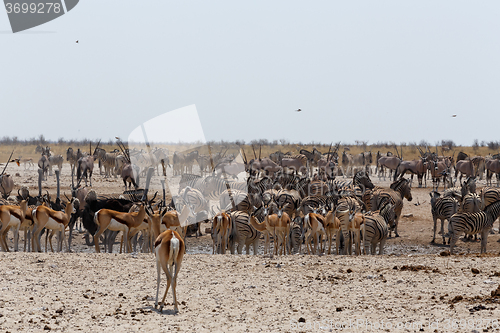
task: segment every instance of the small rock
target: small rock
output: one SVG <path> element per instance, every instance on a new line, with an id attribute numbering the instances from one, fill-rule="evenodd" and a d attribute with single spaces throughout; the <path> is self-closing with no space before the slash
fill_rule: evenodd
<path id="1" fill-rule="evenodd" d="M 336 310 L 336 312 L 341 312 L 342 310 L 342 308 L 341 307 L 337 307 Z"/>
<path id="2" fill-rule="evenodd" d="M 306 322 L 305 318 L 301 317 L 300 317 L 298 321 L 298 322 L 302 323 Z"/>
<path id="3" fill-rule="evenodd" d="M 471 268 L 472 273 L 474 274 L 478 274 L 481 272 L 479 270 L 475 268 Z"/>
<path id="4" fill-rule="evenodd" d="M 351 268 L 347 269 L 347 271 L 345 272 L 350 273 L 353 271 L 350 269 Z"/>
<path id="5" fill-rule="evenodd" d="M 440 254 L 440 256 L 450 256 L 450 252 L 448 251 L 442 251 Z"/>
<path id="6" fill-rule="evenodd" d="M 44 330 L 52 330 L 50 329 L 52 328 L 47 325 L 45 325 L 44 328 Z"/>

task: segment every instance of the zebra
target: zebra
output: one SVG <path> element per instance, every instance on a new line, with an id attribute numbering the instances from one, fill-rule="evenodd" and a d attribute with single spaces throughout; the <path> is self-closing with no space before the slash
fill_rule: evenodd
<path id="1" fill-rule="evenodd" d="M 296 211 L 300 206 L 301 198 L 297 190 L 289 190 L 283 189 L 279 191 L 275 197 L 275 201 L 277 205 L 281 207 L 285 207 L 284 210 L 289 216 L 292 220 L 297 215 Z"/>
<path id="2" fill-rule="evenodd" d="M 264 176 L 264 177 L 257 181 L 252 179 L 252 177 L 248 177 L 247 182 L 247 187 L 248 193 L 257 194 L 262 195 L 266 190 L 271 189 L 273 185 L 273 181 L 270 177 Z"/>
<path id="3" fill-rule="evenodd" d="M 242 254 L 244 244 L 246 248 L 246 255 L 250 254 L 249 251 L 250 245 L 253 245 L 253 252 L 256 256 L 258 249 L 258 244 L 261 233 L 259 232 L 249 224 L 249 219 L 250 215 L 244 212 L 237 211 L 230 213 L 231 221 L 231 233 L 229 239 L 229 246 L 231 254 L 234 254 L 235 246 L 235 242 L 239 243 L 238 244 L 237 249 L 238 254 Z"/>
<path id="4" fill-rule="evenodd" d="M 194 189 L 196 189 L 203 192 L 204 188 L 204 179 L 200 176 L 192 174 L 183 174 L 179 182 L 179 189 L 178 193 L 179 193 L 185 188 L 189 186 L 190 187 Z"/>
<path id="5" fill-rule="evenodd" d="M 400 218 L 403 206 L 403 200 L 405 197 L 408 201 L 412 201 L 411 188 L 409 184 L 409 180 L 405 178 L 400 178 L 394 182 L 390 185 L 390 189 L 381 189 L 373 192 L 371 200 L 371 208 L 378 210 L 387 199 L 394 207 L 395 213 L 395 219 L 393 227 L 390 228 L 389 233 L 389 237 L 394 228 L 395 237 L 399 237 L 397 230 L 399 219 Z"/>
<path id="6" fill-rule="evenodd" d="M 379 244 L 379 255 L 384 254 L 384 247 L 387 239 L 390 221 L 394 220 L 395 211 L 392 204 L 388 203 L 379 211 L 371 212 L 364 214 L 363 225 L 362 223 L 363 243 L 363 253 L 366 254 L 370 248 L 370 254 L 375 256 L 377 244 Z"/>
<path id="7" fill-rule="evenodd" d="M 499 200 L 500 200 L 500 189 L 491 187 L 485 187 L 481 190 L 480 194 L 481 206 L 481 210 L 485 210 L 487 206 Z"/>
<path id="8" fill-rule="evenodd" d="M 229 188 L 245 192 L 247 192 L 247 182 L 225 181 L 224 179 L 214 176 L 209 176 L 204 179 L 204 187 L 202 192 L 205 197 L 210 200 L 219 200 L 220 195 Z"/>
<path id="9" fill-rule="evenodd" d="M 458 210 L 459 201 L 455 198 L 450 196 L 441 196 L 437 191 L 433 191 L 428 194 L 431 196 L 431 211 L 434 223 L 432 244 L 435 244 L 437 221 L 438 219 L 441 220 L 441 231 L 438 233 L 442 235 L 443 240 L 443 244 L 446 244 L 444 228 L 444 221 L 448 219 L 448 229 L 450 229 L 449 223 L 451 216 L 455 214 Z"/>
<path id="10" fill-rule="evenodd" d="M 303 222 L 301 217 L 297 216 L 293 220 L 290 226 L 290 233 L 288 239 L 288 251 L 291 255 L 297 253 L 302 254 L 302 250 L 301 246 L 303 242 L 304 238 Z"/>
<path id="11" fill-rule="evenodd" d="M 95 153 L 93 154 L 98 157 L 99 161 L 99 166 L 100 174 L 102 174 L 101 167 L 104 166 L 105 179 L 106 178 L 111 177 L 112 170 L 115 168 L 116 162 L 116 158 L 118 155 L 118 151 L 114 150 L 116 151 L 109 153 L 105 151 L 105 150 L 101 148 L 97 148 Z M 115 172 L 114 175 L 116 179 L 117 174 Z"/>
<path id="12" fill-rule="evenodd" d="M 302 199 L 300 203 L 300 210 L 305 216 L 309 213 L 313 212 L 313 209 L 319 209 L 320 207 L 324 207 L 335 206 L 335 202 L 333 197 L 324 195 L 326 196 L 309 196 Z"/>
<path id="13" fill-rule="evenodd" d="M 173 176 L 179 175 L 183 175 L 184 173 L 185 159 L 186 158 L 184 154 L 179 152 L 175 151 L 173 155 L 172 163 L 173 169 Z"/>
<path id="14" fill-rule="evenodd" d="M 453 254 L 453 250 L 457 241 L 459 236 L 464 233 L 467 235 L 472 235 L 477 233 L 481 233 L 481 253 L 486 253 L 487 239 L 489 233 L 492 228 L 494 222 L 498 217 L 500 213 L 500 201 L 497 201 L 487 206 L 485 210 L 477 213 L 455 213 L 450 219 L 451 232 L 450 250 L 450 254 Z"/>
<path id="15" fill-rule="evenodd" d="M 242 191 L 236 190 L 226 190 L 220 195 L 219 199 L 220 209 L 227 212 L 232 211 L 240 211 L 248 213 L 252 210 L 254 206 L 258 209 L 262 204 L 262 200 L 259 205 L 259 202 L 252 195 Z"/>
<path id="16" fill-rule="evenodd" d="M 203 215 L 207 215 L 209 211 L 209 206 L 208 201 L 204 198 L 202 193 L 198 190 L 188 187 L 184 188 L 179 194 L 190 207 L 191 213 L 197 217 L 199 213 L 203 212 L 207 213 Z M 196 237 L 203 235 L 200 228 L 200 222 L 197 218 L 196 225 Z"/>
<path id="17" fill-rule="evenodd" d="M 52 167 L 56 165 L 58 166 L 59 171 L 61 171 L 63 165 L 64 159 L 62 155 L 52 155 L 48 157 L 49 165 L 49 175 L 52 175 Z"/>

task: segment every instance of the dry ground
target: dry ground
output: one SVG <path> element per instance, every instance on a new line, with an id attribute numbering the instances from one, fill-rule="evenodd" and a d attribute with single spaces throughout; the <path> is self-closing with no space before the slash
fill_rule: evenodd
<path id="1" fill-rule="evenodd" d="M 179 314 L 173 315 L 171 292 L 168 296 L 167 313 L 161 314 L 154 309 L 156 274 L 153 254 L 97 254 L 83 243 L 83 234 L 76 234 L 73 242 L 75 253 L 0 253 L 0 331 L 42 331 L 46 329 L 72 331 L 98 331 L 116 329 L 121 332 L 152 331 L 234 332 L 255 331 L 328 331 L 333 325 L 351 321 L 347 331 L 379 331 L 378 326 L 383 322 L 385 330 L 393 331 L 395 326 L 407 324 L 408 331 L 463 331 L 458 327 L 447 329 L 453 320 L 473 320 L 465 330 L 482 332 L 485 324 L 491 332 L 498 322 L 485 323 L 491 319 L 500 319 L 497 299 L 490 296 L 500 283 L 499 234 L 490 235 L 488 239 L 488 256 L 479 256 L 479 243 L 459 241 L 457 251 L 466 255 L 442 257 L 438 254 L 448 248 L 441 245 L 431 245 L 432 231 L 429 197 L 430 189 L 413 188 L 413 202 L 405 202 L 403 214 L 414 214 L 400 221 L 400 237 L 388 239 L 386 255 L 379 257 L 314 256 L 300 255 L 270 258 L 262 256 L 211 255 L 211 238 L 207 235 L 197 239 L 192 236 L 186 240 L 188 251 L 180 272 L 178 288 Z M 96 175 L 92 184 L 99 194 L 116 195 L 123 190 L 120 180 Z M 13 166 L 8 167 L 18 185 L 27 184 L 35 194 L 36 172 Z M 62 191 L 69 194 L 70 174 L 66 163 L 63 168 Z M 55 197 L 55 176 L 44 184 Z M 178 177 L 170 181 L 172 192 L 176 192 Z M 377 185 L 388 186 L 389 181 L 378 182 L 378 177 L 371 176 Z M 160 189 L 159 177 L 152 181 L 154 189 Z M 161 294 L 166 284 L 163 279 Z"/>

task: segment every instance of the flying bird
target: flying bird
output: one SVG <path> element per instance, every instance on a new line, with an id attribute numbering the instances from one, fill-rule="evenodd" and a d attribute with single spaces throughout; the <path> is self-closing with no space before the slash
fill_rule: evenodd
<path id="1" fill-rule="evenodd" d="M 454 114 L 453 113 L 452 117 L 456 117 L 458 115 Z"/>
<path id="2" fill-rule="evenodd" d="M 77 41 L 76 39 L 76 43 L 79 43 L 78 39 Z"/>
<path id="3" fill-rule="evenodd" d="M 299 109 L 295 110 L 297 112 L 301 112 L 302 111 L 299 107 Z"/>

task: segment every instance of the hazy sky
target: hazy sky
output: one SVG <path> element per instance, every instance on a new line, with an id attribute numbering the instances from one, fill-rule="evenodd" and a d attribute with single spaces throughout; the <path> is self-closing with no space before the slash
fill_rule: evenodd
<path id="1" fill-rule="evenodd" d="M 351 142 L 355 140 L 408 142 L 426 140 L 432 143 L 442 139 L 451 139 L 457 143 L 471 145 L 474 139 L 499 141 L 498 111 L 500 107 L 500 1 L 276 1 L 166 1 L 82 0 L 73 10 L 58 19 L 22 33 L 12 34 L 6 12 L 0 9 L 0 107 L 3 125 L 0 136 L 36 137 L 42 134 L 47 138 L 100 138 L 107 140 L 116 136 L 126 137 L 140 124 L 169 111 L 195 104 L 207 140 L 288 139 L 292 141 Z M 171 131 L 177 124 L 165 123 L 162 130 Z"/>

